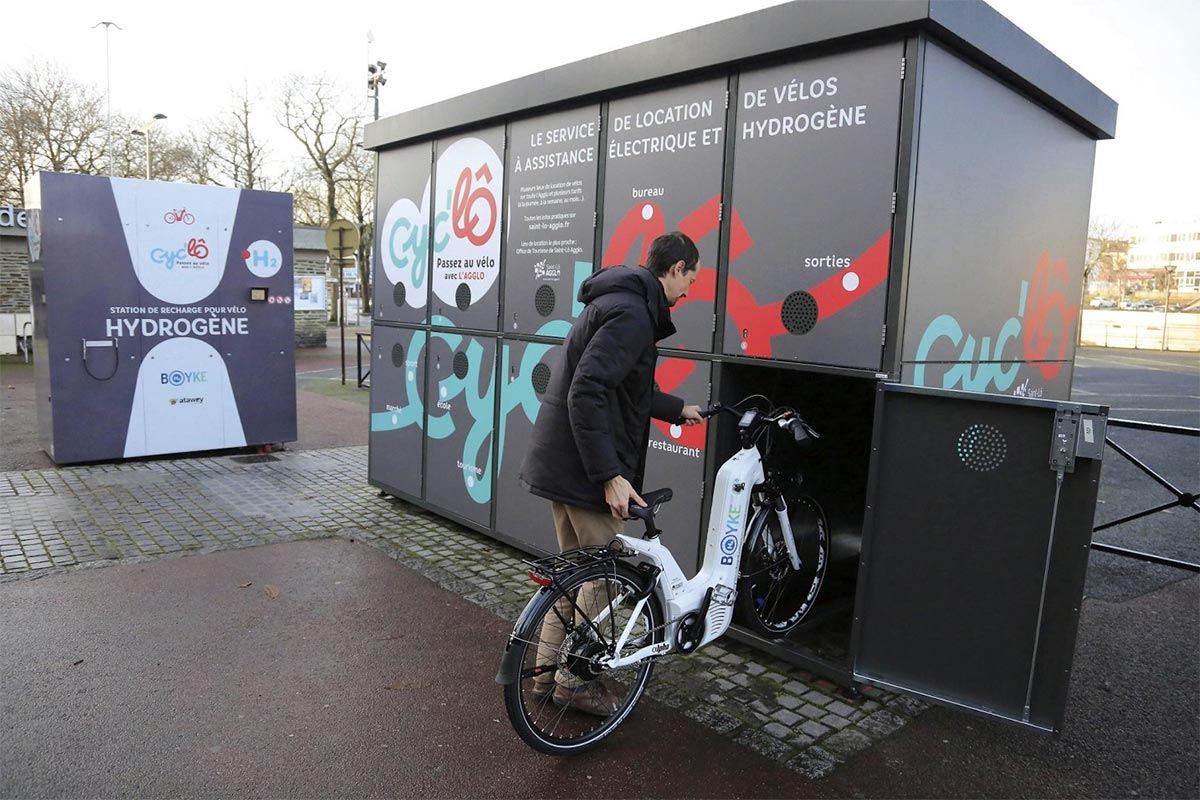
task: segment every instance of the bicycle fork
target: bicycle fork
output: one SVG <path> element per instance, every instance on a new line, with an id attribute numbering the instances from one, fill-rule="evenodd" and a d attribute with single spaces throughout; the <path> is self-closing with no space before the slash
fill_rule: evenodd
<path id="1" fill-rule="evenodd" d="M 785 498 L 781 495 L 776 495 L 770 502 L 779 522 L 781 535 L 793 570 L 799 570 L 801 565 L 799 554 L 794 535 L 790 522 Z M 764 526 L 763 534 L 768 550 L 773 552 L 774 543 L 769 526 Z"/>

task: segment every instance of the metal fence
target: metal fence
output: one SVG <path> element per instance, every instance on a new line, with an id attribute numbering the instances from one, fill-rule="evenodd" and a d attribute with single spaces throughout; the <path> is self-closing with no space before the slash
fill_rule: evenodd
<path id="1" fill-rule="evenodd" d="M 357 367 L 356 371 L 357 381 L 357 386 L 361 388 L 370 388 L 371 360 L 371 334 L 356 333 L 356 361 Z M 364 372 L 363 356 L 364 348 L 366 352 L 367 362 L 366 369 Z"/>
<path id="2" fill-rule="evenodd" d="M 1118 444 L 1110 437 L 1106 437 L 1106 444 L 1152 480 L 1170 492 L 1175 497 L 1173 501 L 1139 511 L 1094 527 L 1093 534 L 1108 529 L 1178 507 L 1188 508 L 1200 514 L 1198 495 L 1200 487 L 1196 487 L 1193 491 L 1182 490 L 1124 447 Z M 1093 541 L 1091 546 L 1094 550 L 1200 573 L 1200 564 L 1156 554 Z M 1120 419 L 1109 419 L 1108 428 L 1126 428 L 1176 436 L 1200 437 L 1200 429 Z"/>
<path id="3" fill-rule="evenodd" d="M 1200 313 L 1191 312 L 1136 311 L 1085 309 L 1081 315 L 1080 344 L 1096 346 L 1166 351 L 1200 351 Z"/>

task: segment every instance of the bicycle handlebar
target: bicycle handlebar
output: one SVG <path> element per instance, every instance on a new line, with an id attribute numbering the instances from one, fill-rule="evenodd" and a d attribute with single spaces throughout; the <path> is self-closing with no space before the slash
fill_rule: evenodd
<path id="1" fill-rule="evenodd" d="M 820 434 L 815 430 L 791 408 L 779 407 L 765 414 L 756 410 L 755 416 L 747 420 L 745 414 L 732 406 L 727 406 L 718 402 L 708 408 L 700 410 L 700 416 L 707 419 L 721 412 L 726 412 L 744 419 L 740 426 L 759 428 L 768 424 L 776 424 L 780 427 L 791 432 L 795 441 L 799 444 L 811 439 L 820 439 Z"/>

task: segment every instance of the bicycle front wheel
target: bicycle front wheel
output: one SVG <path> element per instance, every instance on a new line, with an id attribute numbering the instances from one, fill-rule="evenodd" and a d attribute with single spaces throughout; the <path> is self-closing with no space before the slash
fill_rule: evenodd
<path id="1" fill-rule="evenodd" d="M 562 755 L 583 752 L 596 746 L 628 718 L 643 692 L 654 664 L 647 659 L 619 669 L 603 669 L 601 657 L 627 655 L 663 639 L 663 617 L 657 598 L 652 594 L 640 608 L 634 599 L 643 584 L 626 565 L 609 562 L 585 569 L 560 581 L 556 589 L 541 592 L 515 632 L 511 647 L 518 648 L 520 671 L 516 680 L 503 686 L 506 711 L 516 732 L 528 745 L 542 752 Z"/>
<path id="2" fill-rule="evenodd" d="M 828 533 L 825 515 L 815 501 L 807 497 L 801 497 L 789 503 L 788 516 L 800 560 L 800 569 L 793 569 L 776 512 L 766 505 L 752 523 L 741 562 L 738 599 L 745 624 L 753 631 L 768 638 L 782 637 L 800 625 L 812 609 L 824 580 L 828 558 Z"/>

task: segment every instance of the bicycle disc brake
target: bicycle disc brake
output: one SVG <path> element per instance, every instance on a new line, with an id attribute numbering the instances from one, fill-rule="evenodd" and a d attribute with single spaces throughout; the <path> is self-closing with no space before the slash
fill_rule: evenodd
<path id="1" fill-rule="evenodd" d="M 578 628 L 564 640 L 560 655 L 560 666 L 582 680 L 590 681 L 601 675 L 602 669 L 597 659 L 607 652 L 605 647 L 587 628 Z"/>

